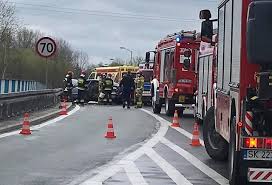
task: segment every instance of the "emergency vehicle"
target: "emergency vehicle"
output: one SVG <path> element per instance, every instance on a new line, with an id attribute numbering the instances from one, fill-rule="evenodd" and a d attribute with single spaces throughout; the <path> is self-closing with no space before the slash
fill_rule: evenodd
<path id="1" fill-rule="evenodd" d="M 208 96 L 207 100 L 211 105 L 208 109 L 203 119 L 203 136 L 207 153 L 215 160 L 228 160 L 229 172 L 229 180 L 231 185 L 256 184 L 272 184 L 272 54 L 271 49 L 272 37 L 270 36 L 272 32 L 272 1 L 264 0 L 224 0 L 218 7 L 218 38 L 216 43 L 212 42 L 214 20 L 211 20 L 211 14 L 209 10 L 202 10 L 199 17 L 203 19 L 201 33 L 201 40 L 215 45 L 215 52 L 207 59 L 201 59 L 199 70 L 202 64 L 207 70 L 211 64 L 215 70 L 213 78 L 208 72 L 201 76 L 199 75 L 198 81 L 204 81 L 204 78 L 209 80 L 204 83 L 215 83 L 212 85 L 208 85 L 209 89 L 213 86 L 213 91 L 214 101 Z M 198 105 L 204 102 L 198 99 Z M 210 76 L 213 81 L 209 81 Z"/>
<path id="2" fill-rule="evenodd" d="M 199 42 L 196 39 L 197 36 L 196 31 L 182 31 L 180 32 L 169 35 L 158 43 L 155 53 L 155 60 L 153 69 L 154 75 L 153 73 L 154 78 L 151 83 L 151 90 L 153 113 L 160 113 L 163 104 L 165 104 L 165 110 L 167 115 L 172 115 L 176 109 L 181 117 L 185 108 L 192 108 L 195 102 L 194 98 L 194 94 L 196 90 L 196 81 L 195 64 L 198 57 Z M 149 60 L 150 52 L 146 53 L 147 63 Z"/>
<path id="3" fill-rule="evenodd" d="M 115 66 L 113 67 L 99 67 L 94 70 L 96 71 L 94 71 L 90 74 L 89 79 L 97 79 L 99 75 L 107 73 L 112 75 L 112 79 L 113 79 L 115 83 L 119 83 L 121 80 L 124 74 L 127 74 L 129 70 L 134 79 L 136 76 L 137 70 L 138 72 L 139 67 L 131 66 Z"/>
<path id="4" fill-rule="evenodd" d="M 144 78 L 144 87 L 143 91 L 142 98 L 143 103 L 147 105 L 148 103 L 150 106 L 151 102 L 151 92 L 150 94 L 151 86 L 151 82 L 153 78 L 153 69 L 144 67 L 145 68 L 141 68 L 141 66 L 138 72 L 141 72 L 143 74 Z"/>

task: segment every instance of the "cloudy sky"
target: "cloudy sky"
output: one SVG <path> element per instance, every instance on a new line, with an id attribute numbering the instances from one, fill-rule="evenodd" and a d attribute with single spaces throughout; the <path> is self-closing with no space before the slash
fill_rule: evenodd
<path id="1" fill-rule="evenodd" d="M 154 49 L 158 41 L 166 35 L 172 33 L 182 30 L 199 30 L 200 22 L 198 19 L 199 10 L 209 8 L 215 17 L 216 14 L 217 0 L 9 0 L 16 4 L 17 15 L 25 26 L 40 30 L 46 34 L 62 38 L 68 41 L 74 49 L 82 50 L 89 55 L 91 63 L 107 62 L 112 58 L 118 58 L 129 59 L 129 53 L 124 50 L 120 50 L 120 46 L 126 47 L 132 50 L 134 55 L 141 56 L 145 56 L 145 51 Z"/>

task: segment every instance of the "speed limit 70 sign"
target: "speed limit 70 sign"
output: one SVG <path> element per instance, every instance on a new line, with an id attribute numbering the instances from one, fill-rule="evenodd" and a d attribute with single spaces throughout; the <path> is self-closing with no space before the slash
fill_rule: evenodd
<path id="1" fill-rule="evenodd" d="M 39 39 L 37 43 L 36 44 L 36 51 L 41 57 L 48 58 L 54 55 L 56 51 L 57 47 L 55 42 L 52 38 L 48 37 L 44 37 L 40 39 Z"/>

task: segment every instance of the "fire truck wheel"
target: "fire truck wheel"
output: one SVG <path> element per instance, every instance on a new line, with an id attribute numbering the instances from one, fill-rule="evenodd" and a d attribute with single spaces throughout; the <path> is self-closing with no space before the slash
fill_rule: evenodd
<path id="1" fill-rule="evenodd" d="M 167 116 L 172 116 L 174 114 L 175 110 L 175 103 L 167 97 L 167 96 L 166 94 L 165 101 L 165 111 Z"/>
<path id="2" fill-rule="evenodd" d="M 228 157 L 228 144 L 219 133 L 216 132 L 215 127 L 214 111 L 214 107 L 211 107 L 207 112 L 205 118 L 204 116 L 203 125 L 203 136 L 206 150 L 209 156 L 215 160 L 222 161 L 226 160 Z"/>
<path id="3" fill-rule="evenodd" d="M 161 110 L 161 103 L 159 102 L 160 103 L 155 103 L 157 102 L 153 100 L 153 97 L 152 99 L 152 103 L 153 113 L 158 114 L 160 114 Z"/>
<path id="4" fill-rule="evenodd" d="M 178 113 L 179 117 L 183 117 L 183 115 L 184 109 L 178 109 Z"/>
<path id="5" fill-rule="evenodd" d="M 237 184 L 242 185 L 246 184 L 246 177 L 245 170 L 247 169 L 243 169 L 245 165 L 242 163 L 246 161 L 241 160 L 240 154 L 241 153 L 235 150 L 236 146 L 236 140 L 235 123 L 236 119 L 237 118 L 233 117 L 231 125 L 230 139 L 229 150 L 228 164 L 229 178 L 230 185 L 235 185 Z"/>

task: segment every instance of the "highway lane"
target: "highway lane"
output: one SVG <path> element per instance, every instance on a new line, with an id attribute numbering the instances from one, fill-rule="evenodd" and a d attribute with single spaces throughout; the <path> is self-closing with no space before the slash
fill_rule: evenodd
<path id="1" fill-rule="evenodd" d="M 81 108 L 73 114 L 55 123 L 51 123 L 46 126 L 33 131 L 31 136 L 24 136 L 16 134 L 6 137 L 0 139 L 0 159 L 1 163 L 0 168 L 0 185 L 47 185 L 66 184 L 81 175 L 97 167 L 105 164 L 110 161 L 115 157 L 125 155 L 121 153 L 129 149 L 134 150 L 138 145 L 133 148 L 130 147 L 142 142 L 151 136 L 156 130 L 156 120 L 150 119 L 148 115 L 144 114 L 139 110 L 128 110 L 120 107 L 86 106 Z M 112 116 L 117 137 L 115 140 L 109 140 L 104 137 L 109 116 Z"/>
<path id="2" fill-rule="evenodd" d="M 183 185 L 186 184 L 210 185 L 215 184 L 228 184 L 227 162 L 217 162 L 211 159 L 206 152 L 204 146 L 198 147 L 193 147 L 190 145 L 191 139 L 190 133 L 192 132 L 194 121 L 192 115 L 187 114 L 179 120 L 182 124 L 182 128 L 175 129 L 170 127 L 173 118 L 168 117 L 163 113 L 159 115 L 154 115 L 149 107 L 142 111 L 161 122 L 161 126 L 159 132 L 149 141 L 130 155 L 112 163 L 105 167 L 97 170 L 95 175 L 91 175 L 80 183 L 73 183 L 71 184 L 92 185 L 101 185 L 102 183 L 106 185 L 122 184 L 126 185 L 131 184 L 135 185 L 140 184 L 152 184 L 156 185 L 177 184 Z"/>
<path id="3" fill-rule="evenodd" d="M 16 133 L 7 135 L 0 135 L 0 159 L 1 163 L 0 168 L 0 185 L 51 185 L 55 184 L 84 185 L 102 185 L 102 183 L 108 185 L 125 185 L 152 184 L 157 185 L 178 184 L 182 185 L 187 184 L 197 184 L 201 185 L 214 184 L 227 184 L 227 166 L 226 162 L 215 162 L 208 156 L 203 146 L 199 147 L 193 147 L 189 144 L 194 122 L 192 115 L 188 111 L 180 120 L 182 127 L 177 129 L 169 127 L 172 121 L 172 117 L 167 117 L 164 113 L 157 115 L 153 114 L 151 108 L 126 110 L 118 106 L 105 106 L 89 105 L 81 108 L 73 114 L 63 119 L 58 118 L 57 121 L 51 121 L 34 128 L 31 136 L 23 136 Z M 112 116 L 115 130 L 117 137 L 115 140 L 104 139 L 108 118 Z"/>

